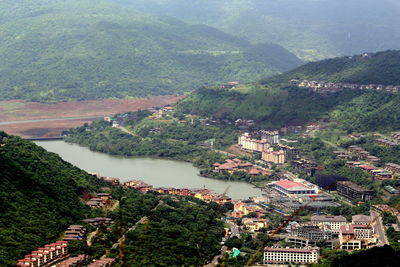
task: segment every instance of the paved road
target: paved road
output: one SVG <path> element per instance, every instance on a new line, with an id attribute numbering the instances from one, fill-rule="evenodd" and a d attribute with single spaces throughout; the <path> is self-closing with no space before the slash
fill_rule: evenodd
<path id="1" fill-rule="evenodd" d="M 386 236 L 385 229 L 383 225 L 382 219 L 379 213 L 373 210 L 370 210 L 371 217 L 373 221 L 372 223 L 374 228 L 375 233 L 379 243 L 381 245 L 389 244 L 389 243 Z"/>

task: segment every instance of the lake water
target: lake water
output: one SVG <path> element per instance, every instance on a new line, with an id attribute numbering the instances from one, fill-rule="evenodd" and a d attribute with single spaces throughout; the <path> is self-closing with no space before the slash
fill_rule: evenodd
<path id="1" fill-rule="evenodd" d="M 35 143 L 43 147 L 47 150 L 58 154 L 66 161 L 88 172 L 94 172 L 104 176 L 119 178 L 121 182 L 132 180 L 141 180 L 155 187 L 194 188 L 206 188 L 218 193 L 222 193 L 226 191 L 227 195 L 234 199 L 246 199 L 253 196 L 261 196 L 261 190 L 254 187 L 250 184 L 242 182 L 236 182 L 211 179 L 198 176 L 199 170 L 189 163 L 166 159 L 142 157 L 128 157 L 114 156 L 92 151 L 88 148 L 74 144 L 67 143 L 63 141 L 39 141 Z"/>

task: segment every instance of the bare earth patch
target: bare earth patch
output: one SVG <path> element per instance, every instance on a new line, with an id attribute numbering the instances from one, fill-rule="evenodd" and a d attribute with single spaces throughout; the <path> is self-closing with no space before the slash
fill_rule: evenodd
<path id="1" fill-rule="evenodd" d="M 170 104 L 174 104 L 184 96 L 155 96 L 142 99 L 108 99 L 100 101 L 88 100 L 90 101 L 75 101 L 52 104 L 29 102 L 18 100 L 0 101 L 0 122 L 11 122 L 10 124 L 0 125 L 0 130 L 7 132 L 7 133 L 20 136 L 24 138 L 46 138 L 59 137 L 62 131 L 72 128 L 81 126 L 85 123 L 89 123 L 101 117 L 143 109 L 147 109 L 153 107 L 161 107 Z M 30 120 L 42 120 L 45 119 L 53 119 L 50 121 L 31 122 Z M 23 123 L 17 121 L 29 121 Z"/>

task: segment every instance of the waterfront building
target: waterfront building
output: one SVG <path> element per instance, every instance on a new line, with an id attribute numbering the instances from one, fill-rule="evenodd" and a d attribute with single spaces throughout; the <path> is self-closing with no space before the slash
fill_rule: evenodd
<path id="1" fill-rule="evenodd" d="M 308 187 L 302 184 L 288 180 L 281 180 L 273 183 L 275 184 L 273 185 L 274 189 L 281 193 L 285 195 L 311 195 L 316 194 L 316 190 L 313 188 Z"/>

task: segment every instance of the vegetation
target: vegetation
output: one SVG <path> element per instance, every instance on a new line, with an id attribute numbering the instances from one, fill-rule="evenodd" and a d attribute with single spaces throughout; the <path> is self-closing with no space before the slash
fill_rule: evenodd
<path id="1" fill-rule="evenodd" d="M 0 201 L 1 205 L 0 220 L 0 262 L 8 266 L 15 265 L 16 260 L 20 258 L 39 247 L 58 239 L 63 231 L 70 225 L 78 222 L 91 214 L 91 210 L 80 201 L 79 197 L 86 190 L 97 190 L 103 185 L 100 180 L 62 160 L 58 155 L 48 152 L 32 143 L 13 136 L 9 136 L 3 132 L 0 132 L 0 167 L 1 171 L 0 188 Z"/>
<path id="2" fill-rule="evenodd" d="M 349 101 L 354 98 L 363 94 L 362 92 L 352 91 L 343 91 L 327 96 L 316 94 L 306 89 L 302 89 L 294 87 L 287 87 L 283 89 L 266 87 L 259 85 L 254 85 L 251 89 L 245 92 L 241 92 L 240 89 L 200 88 L 183 100 L 178 103 L 178 110 L 184 113 L 196 114 L 206 116 L 223 119 L 234 120 L 239 118 L 256 120 L 258 124 L 265 127 L 278 128 L 283 125 L 300 125 L 309 121 L 321 119 L 328 116 L 330 111 L 337 105 Z"/>
<path id="3" fill-rule="evenodd" d="M 166 15 L 180 19 L 190 23 L 210 25 L 226 32 L 242 37 L 254 43 L 271 43 L 280 44 L 305 60 L 316 60 L 334 56 L 381 50 L 391 48 L 399 48 L 400 35 L 397 30 L 399 23 L 398 19 L 399 11 L 398 2 L 391 0 L 383 0 L 378 2 L 374 0 L 338 0 L 334 1 L 322 0 L 317 1 L 301 0 L 294 1 L 288 0 L 270 1 L 248 0 L 193 0 L 189 2 L 185 0 L 166 1 L 162 0 L 112 0 L 115 2 L 124 4 L 138 10 L 159 15 Z"/>
<path id="4" fill-rule="evenodd" d="M 130 121 L 126 122 L 131 128 L 132 134 L 126 133 L 117 128 L 112 128 L 108 122 L 101 121 L 95 122 L 90 125 L 81 127 L 71 130 L 70 134 L 65 140 L 87 146 L 92 150 L 98 151 L 114 155 L 137 156 L 151 156 L 172 158 L 191 162 L 198 167 L 208 167 L 218 161 L 222 161 L 226 158 L 222 155 L 212 151 L 208 148 L 202 147 L 198 143 L 213 139 L 214 148 L 220 149 L 232 144 L 236 141 L 235 131 L 231 128 L 221 128 L 216 126 L 206 125 L 201 125 L 198 121 L 192 125 L 188 122 L 167 121 L 155 121 L 144 119 L 136 122 Z"/>
<path id="5" fill-rule="evenodd" d="M 400 51 L 396 50 L 387 50 L 389 51 L 380 52 L 366 56 L 360 55 L 345 57 L 333 58 L 315 62 L 311 62 L 293 70 L 277 76 L 264 80 L 263 83 L 287 83 L 292 79 L 301 79 L 322 81 L 329 82 L 346 82 L 362 84 L 400 85 Z"/>
<path id="6" fill-rule="evenodd" d="M 18 98 L 28 100 L 53 102 L 60 101 L 109 98 L 142 97 L 153 95 L 178 94 L 203 85 L 207 85 L 234 80 L 251 81 L 299 66 L 301 62 L 295 56 L 279 46 L 269 46 L 261 51 L 245 41 L 204 25 L 189 25 L 172 18 L 151 16 L 131 10 L 107 0 L 97 1 L 95 6 L 91 0 L 73 0 L 69 1 L 55 0 L 8 0 L 0 2 L 0 30 L 3 41 L 0 46 L 0 56 L 2 60 L 0 71 L 0 92 L 3 99 Z M 282 66 L 281 61 L 289 62 Z"/>

